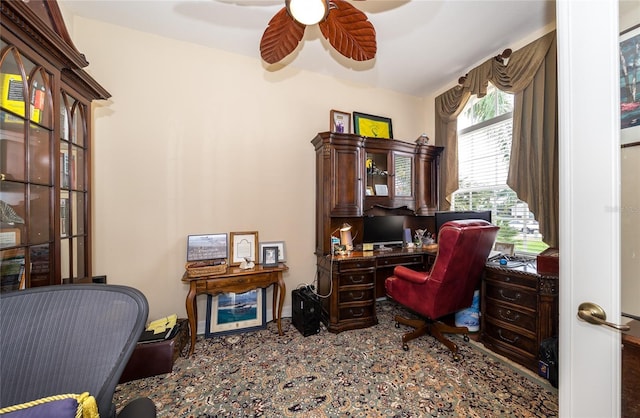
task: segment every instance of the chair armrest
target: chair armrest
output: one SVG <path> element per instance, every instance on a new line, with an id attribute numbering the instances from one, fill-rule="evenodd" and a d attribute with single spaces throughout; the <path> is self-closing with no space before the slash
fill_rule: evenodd
<path id="1" fill-rule="evenodd" d="M 394 276 L 402 280 L 408 281 L 419 284 L 423 284 L 428 280 L 429 276 L 429 272 L 419 272 L 408 268 L 403 266 L 396 266 L 394 269 Z"/>

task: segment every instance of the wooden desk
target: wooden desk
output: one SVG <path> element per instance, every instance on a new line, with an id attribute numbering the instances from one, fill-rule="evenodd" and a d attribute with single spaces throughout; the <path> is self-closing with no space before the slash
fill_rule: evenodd
<path id="1" fill-rule="evenodd" d="M 322 307 L 321 318 L 329 331 L 334 333 L 338 333 L 346 330 L 369 327 L 378 323 L 376 313 L 376 298 L 385 298 L 386 292 L 384 286 L 385 279 L 392 275 L 395 267 L 401 265 L 416 270 L 425 271 L 429 269 L 435 259 L 436 254 L 435 250 L 428 251 L 421 249 L 396 249 L 389 251 L 355 251 L 347 255 L 334 256 L 326 255 L 317 255 L 318 292 L 322 295 L 330 295 L 321 299 Z"/>
<path id="2" fill-rule="evenodd" d="M 281 262 L 277 267 L 265 267 L 258 265 L 251 269 L 243 270 L 237 267 L 229 267 L 226 273 L 200 277 L 189 277 L 185 271 L 182 282 L 189 283 L 190 287 L 186 300 L 186 307 L 191 334 L 191 344 L 187 357 L 192 355 L 195 347 L 197 326 L 197 309 L 196 296 L 202 294 L 214 295 L 231 292 L 236 293 L 242 293 L 259 288 L 266 288 L 274 284 L 273 299 L 273 318 L 277 323 L 279 335 L 283 335 L 281 323 L 282 310 L 286 293 L 286 287 L 281 274 L 289 268 Z"/>

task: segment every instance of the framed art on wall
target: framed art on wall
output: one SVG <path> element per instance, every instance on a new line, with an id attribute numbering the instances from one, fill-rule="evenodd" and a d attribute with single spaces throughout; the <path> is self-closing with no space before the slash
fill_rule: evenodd
<path id="1" fill-rule="evenodd" d="M 231 232 L 230 235 L 231 246 L 230 257 L 230 265 L 240 265 L 245 260 L 256 262 L 258 259 L 258 231 L 251 231 L 249 232 Z"/>
<path id="2" fill-rule="evenodd" d="M 351 133 L 351 114 L 349 113 L 336 110 L 330 110 L 330 131 L 338 133 Z"/>
<path id="3" fill-rule="evenodd" d="M 205 337 L 209 337 L 263 329 L 266 327 L 266 294 L 265 290 L 260 288 L 239 294 L 235 293 L 224 293 L 214 296 L 208 294 L 207 303 L 207 310 L 205 332 Z"/>
<path id="4" fill-rule="evenodd" d="M 640 94 L 637 89 L 640 85 L 640 49 L 640 24 L 632 27 L 622 32 L 620 36 L 620 91 L 621 141 L 621 145 L 625 145 L 633 143 L 640 143 Z"/>
<path id="5" fill-rule="evenodd" d="M 274 246 L 264 246 L 262 249 L 262 259 L 263 257 L 262 265 L 266 267 L 273 267 L 278 266 L 278 247 Z"/>
<path id="6" fill-rule="evenodd" d="M 390 118 L 366 114 L 358 112 L 353 112 L 354 126 L 354 132 L 355 134 L 367 137 L 384 138 L 393 139 L 392 126 L 392 122 Z"/>

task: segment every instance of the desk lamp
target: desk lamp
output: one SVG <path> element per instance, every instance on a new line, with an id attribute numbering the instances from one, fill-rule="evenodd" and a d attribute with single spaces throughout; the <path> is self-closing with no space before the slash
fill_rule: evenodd
<path id="1" fill-rule="evenodd" d="M 346 248 L 347 252 L 351 252 L 353 249 L 353 245 L 351 231 L 352 226 L 348 223 L 344 223 L 340 229 L 340 244 Z"/>

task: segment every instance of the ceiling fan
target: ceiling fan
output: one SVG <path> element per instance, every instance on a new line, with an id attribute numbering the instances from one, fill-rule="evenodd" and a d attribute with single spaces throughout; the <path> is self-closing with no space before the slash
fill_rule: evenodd
<path id="1" fill-rule="evenodd" d="M 263 60 L 270 64 L 277 63 L 294 51 L 303 37 L 306 26 L 318 23 L 322 34 L 341 55 L 356 61 L 366 61 L 374 58 L 377 50 L 376 35 L 375 29 L 365 14 L 344 0 L 285 0 L 285 7 L 278 12 L 270 21 L 262 37 L 260 44 L 260 51 Z M 303 13 L 315 11 L 317 16 L 310 18 L 306 18 Z"/>

